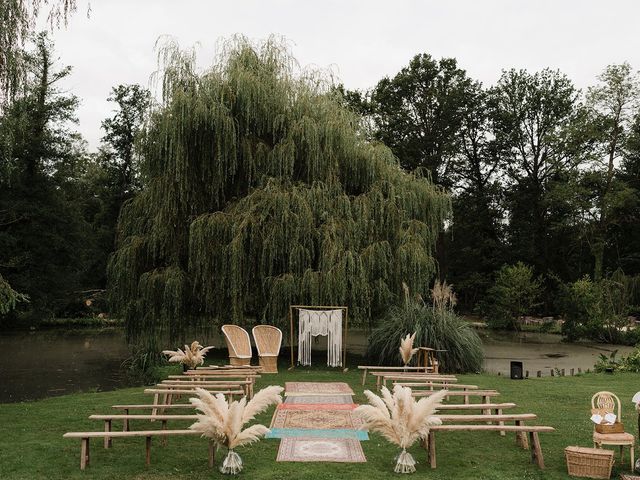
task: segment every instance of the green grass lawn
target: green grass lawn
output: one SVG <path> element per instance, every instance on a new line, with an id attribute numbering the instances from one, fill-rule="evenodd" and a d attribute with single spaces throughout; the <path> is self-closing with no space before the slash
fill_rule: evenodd
<path id="1" fill-rule="evenodd" d="M 144 466 L 144 438 L 116 439 L 111 450 L 102 449 L 102 439 L 91 440 L 91 464 L 84 473 L 79 470 L 79 441 L 61 438 L 65 431 L 102 430 L 103 423 L 86 418 L 93 413 L 111 413 L 110 406 L 117 403 L 148 403 L 150 398 L 141 393 L 142 387 L 110 392 L 77 394 L 31 402 L 0 405 L 0 479 L 183 479 L 223 478 L 222 474 L 207 467 L 207 441 L 196 437 L 171 437 L 167 446 L 160 446 L 159 440 L 153 439 L 151 467 Z M 591 446 L 590 397 L 598 390 L 612 390 L 622 399 L 624 421 L 627 431 L 637 434 L 637 416 L 630 399 L 640 388 L 640 374 L 590 374 L 574 377 L 549 377 L 515 381 L 502 377 L 482 374 L 460 376 L 460 381 L 498 390 L 502 393 L 497 401 L 513 401 L 519 405 L 513 412 L 538 414 L 538 423 L 555 427 L 557 432 L 540 435 L 547 470 L 541 471 L 530 462 L 529 452 L 516 447 L 513 435 L 502 437 L 492 432 L 442 433 L 437 434 L 438 469 L 432 471 L 427 465 L 425 452 L 416 445 L 410 450 L 418 462 L 415 478 L 450 479 L 510 479 L 567 478 L 563 449 L 569 445 Z M 279 440 L 266 440 L 239 450 L 245 464 L 241 479 L 384 479 L 393 476 L 394 457 L 398 450 L 376 435 L 371 435 L 371 439 L 362 443 L 367 460 L 365 464 L 311 463 L 280 463 L 275 461 Z M 300 368 L 290 373 L 282 365 L 280 375 L 263 376 L 258 386 L 293 381 L 346 381 L 354 388 L 357 402 L 364 402 L 359 372 L 353 369 L 346 374 L 317 368 L 310 370 Z M 627 460 L 621 467 L 617 455 L 614 475 L 629 470 L 627 449 L 625 456 Z M 272 411 L 261 415 L 260 421 L 268 425 Z M 174 421 L 172 429 L 185 427 L 188 423 Z M 149 424 L 133 423 L 133 429 L 149 428 Z M 374 378 L 369 376 L 368 388 L 374 388 Z M 216 459 L 218 466 L 224 454 L 220 450 Z"/>

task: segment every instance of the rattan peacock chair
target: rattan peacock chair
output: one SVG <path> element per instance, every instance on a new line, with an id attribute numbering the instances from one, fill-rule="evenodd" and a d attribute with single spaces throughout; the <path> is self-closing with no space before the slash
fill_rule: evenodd
<path id="1" fill-rule="evenodd" d="M 248 332 L 244 329 L 236 325 L 223 325 L 222 328 L 229 354 L 229 361 L 231 365 L 250 365 L 252 356 L 252 351 L 250 339 Z"/>
<path id="2" fill-rule="evenodd" d="M 263 368 L 263 373 L 278 373 L 277 362 L 282 340 L 282 331 L 276 327 L 268 325 L 259 325 L 252 328 L 252 332 L 259 357 L 259 363 Z"/>

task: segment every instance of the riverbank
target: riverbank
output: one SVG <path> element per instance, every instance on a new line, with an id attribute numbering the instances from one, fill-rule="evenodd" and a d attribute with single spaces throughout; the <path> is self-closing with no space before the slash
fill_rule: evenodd
<path id="1" fill-rule="evenodd" d="M 113 448 L 105 451 L 100 440 L 92 442 L 91 464 L 84 473 L 79 470 L 79 442 L 61 438 L 66 431 L 102 430 L 102 423 L 87 419 L 90 414 L 109 413 L 113 404 L 150 402 L 149 396 L 142 393 L 142 388 L 131 388 L 108 392 L 67 395 L 33 402 L 0 405 L 0 424 L 4 426 L 0 441 L 0 477 L 4 480 L 49 480 L 90 478 L 96 480 L 142 479 L 146 480 L 175 479 L 193 480 L 222 478 L 221 473 L 207 468 L 207 442 L 201 438 L 182 437 L 170 438 L 167 447 L 153 441 L 151 467 L 144 466 L 144 439 L 115 440 Z M 614 391 L 623 401 L 623 420 L 629 432 L 636 434 L 636 413 L 632 407 L 631 397 L 640 387 L 640 374 L 605 375 L 592 373 L 576 377 L 550 377 L 516 381 L 490 374 L 460 375 L 460 382 L 500 390 L 500 400 L 518 403 L 514 413 L 535 413 L 539 416 L 535 423 L 554 426 L 557 432 L 540 435 L 547 470 L 541 471 L 531 464 L 528 451 L 517 448 L 512 434 L 502 437 L 495 433 L 443 433 L 438 436 L 438 467 L 434 472 L 428 468 L 424 451 L 416 445 L 410 450 L 418 462 L 418 478 L 515 480 L 520 479 L 567 479 L 563 449 L 569 445 L 591 446 L 592 427 L 589 418 L 590 398 L 595 391 L 604 390 Z M 397 450 L 379 436 L 373 435 L 362 444 L 368 462 L 363 464 L 275 462 L 279 441 L 267 440 L 239 450 L 245 464 L 245 471 L 237 478 L 275 480 L 292 478 L 323 479 L 382 480 L 394 475 L 392 471 Z M 355 391 L 357 403 L 365 401 L 358 371 L 352 368 L 346 373 L 321 367 L 288 371 L 283 364 L 279 374 L 260 378 L 258 387 L 288 381 L 347 381 Z M 628 463 L 615 462 L 613 478 L 628 470 Z M 259 421 L 269 425 L 272 410 L 259 417 Z M 140 422 L 132 428 L 161 428 Z M 374 388 L 372 377 L 366 388 Z M 188 426 L 189 422 L 181 422 L 176 427 Z M 223 456 L 219 451 L 218 463 Z"/>
<path id="2" fill-rule="evenodd" d="M 124 329 L 112 326 L 98 327 L 82 328 L 49 328 L 0 332 L 0 388 L 0 403 L 37 399 L 77 392 L 106 391 L 130 385 L 123 364 L 130 355 L 124 336 Z M 534 377 L 539 370 L 546 377 L 552 371 L 565 369 L 566 372 L 592 369 L 600 354 L 608 355 L 616 349 L 621 356 L 633 351 L 632 347 L 581 342 L 572 344 L 563 343 L 561 335 L 532 332 L 502 332 L 486 329 L 479 329 L 485 357 L 484 370 L 493 374 L 509 375 L 511 360 L 523 361 L 525 369 Z M 356 364 L 365 361 L 355 357 L 366 352 L 368 334 L 366 330 L 354 329 L 349 332 L 348 351 Z M 209 354 L 209 358 L 219 363 L 226 361 L 227 349 L 223 338 L 218 332 L 197 337 L 203 344 L 216 346 Z M 318 338 L 314 343 L 314 349 L 321 350 L 326 347 L 326 342 Z M 286 362 L 288 353 L 283 351 L 280 358 Z M 284 334 L 284 349 L 288 342 L 288 335 Z M 182 347 L 173 345 L 166 348 Z"/>

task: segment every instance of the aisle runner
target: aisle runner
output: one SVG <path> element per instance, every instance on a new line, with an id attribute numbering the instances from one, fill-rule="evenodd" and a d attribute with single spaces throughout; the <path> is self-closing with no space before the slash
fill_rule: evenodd
<path id="1" fill-rule="evenodd" d="M 273 417 L 268 438 L 282 438 L 276 461 L 320 462 L 367 462 L 360 444 L 360 440 L 368 440 L 368 433 L 360 429 L 362 421 L 352 413 L 356 406 L 352 400 L 353 390 L 345 383 L 301 382 L 286 382 L 285 387 L 285 403 L 279 405 Z"/>

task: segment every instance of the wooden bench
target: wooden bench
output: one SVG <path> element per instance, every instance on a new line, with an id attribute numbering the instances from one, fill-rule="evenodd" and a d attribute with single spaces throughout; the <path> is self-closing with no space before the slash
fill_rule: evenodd
<path id="1" fill-rule="evenodd" d="M 491 404 L 491 398 L 500 395 L 498 391 L 492 390 L 447 390 L 447 399 L 450 397 L 457 397 L 461 396 L 464 397 L 464 404 L 470 404 L 470 397 L 481 397 L 481 403 L 486 404 Z M 430 396 L 438 392 L 435 390 L 412 390 L 412 396 L 419 397 Z M 488 414 L 490 412 L 486 411 L 484 412 Z"/>
<path id="2" fill-rule="evenodd" d="M 519 426 L 524 425 L 524 421 L 536 419 L 537 415 L 531 413 L 517 414 L 503 414 L 501 410 L 500 413 L 492 414 L 479 414 L 481 415 L 469 414 L 465 415 L 461 414 L 436 414 L 435 417 L 439 418 L 443 422 L 448 422 L 470 423 L 479 422 L 494 423 L 498 425 L 504 425 L 506 421 L 512 421 Z M 516 437 L 517 443 L 526 446 L 527 444 L 526 436 L 516 433 Z M 506 436 L 506 431 L 502 430 L 499 432 L 501 436 Z"/>
<path id="3" fill-rule="evenodd" d="M 431 390 L 438 389 L 449 389 L 472 390 L 476 390 L 480 388 L 475 385 L 457 384 L 439 383 L 435 383 L 431 381 L 421 382 L 415 382 L 393 381 L 392 384 L 395 385 L 400 385 L 405 387 L 409 387 L 413 389 L 422 387 L 427 388 Z"/>
<path id="4" fill-rule="evenodd" d="M 162 412 L 167 409 L 184 409 L 195 410 L 195 407 L 191 404 L 168 404 L 144 404 L 122 405 L 113 405 L 112 408 L 120 410 L 124 410 L 124 415 L 129 415 L 130 410 L 152 410 L 152 414 L 159 411 Z M 123 424 L 123 431 L 129 431 L 129 424 L 127 419 L 124 419 Z"/>
<path id="5" fill-rule="evenodd" d="M 162 381 L 161 383 L 156 385 L 156 388 L 163 388 L 180 389 L 185 388 L 189 389 L 197 387 L 207 389 L 211 388 L 224 389 L 231 389 L 242 388 L 245 395 L 251 397 L 251 395 L 253 382 L 249 380 L 220 380 L 208 381 L 195 379 L 193 380 L 175 380 L 171 379 Z"/>
<path id="6" fill-rule="evenodd" d="M 447 375 L 422 374 L 410 373 L 405 374 L 401 373 L 376 372 L 371 372 L 371 375 L 376 376 L 376 386 L 379 390 L 383 384 L 385 387 L 388 380 L 395 381 L 413 381 L 418 382 L 425 381 L 429 381 L 441 383 L 457 383 L 457 379 L 455 376 Z"/>
<path id="7" fill-rule="evenodd" d="M 154 414 L 148 415 L 132 415 L 128 414 L 122 415 L 110 415 L 97 414 L 89 416 L 89 419 L 96 420 L 104 420 L 104 432 L 112 432 L 112 422 L 115 420 L 123 420 L 123 431 L 131 431 L 129 427 L 129 421 L 134 420 L 161 421 L 162 429 L 167 430 L 167 420 L 198 420 L 198 415 L 194 414 L 178 415 Z M 104 436 L 104 448 L 110 448 L 112 445 L 112 441 L 111 437 Z M 163 437 L 162 442 L 164 446 L 166 443 L 166 437 Z"/>
<path id="8" fill-rule="evenodd" d="M 554 427 L 542 426 L 508 425 L 439 425 L 431 427 L 427 438 L 423 440 L 423 445 L 428 454 L 428 460 L 431 468 L 436 468 L 436 456 L 435 433 L 445 431 L 502 431 L 529 434 L 529 447 L 519 443 L 523 448 L 530 448 L 532 461 L 537 464 L 540 469 L 545 469 L 542 451 L 540 445 L 538 434 L 542 432 L 554 432 Z M 521 437 L 516 436 L 516 441 L 519 442 Z"/>
<path id="9" fill-rule="evenodd" d="M 392 366 L 358 366 L 358 370 L 363 370 L 362 385 L 364 386 L 366 382 L 366 377 L 369 370 L 375 370 L 380 372 L 385 371 L 427 371 L 427 367 L 419 366 L 406 367 Z"/>
<path id="10" fill-rule="evenodd" d="M 150 466 L 151 454 L 151 438 L 155 436 L 165 438 L 169 436 L 202 435 L 201 433 L 193 430 L 183 429 L 185 430 L 160 430 L 138 431 L 116 432 L 69 432 L 64 434 L 62 438 L 79 438 L 81 441 L 80 464 L 80 469 L 83 471 L 90 462 L 90 444 L 89 442 L 91 438 L 101 438 L 105 437 L 114 438 L 145 437 L 146 453 L 145 464 Z M 213 468 L 215 460 L 215 443 L 210 441 L 209 446 L 208 465 Z"/>

